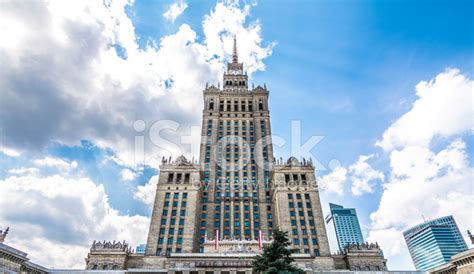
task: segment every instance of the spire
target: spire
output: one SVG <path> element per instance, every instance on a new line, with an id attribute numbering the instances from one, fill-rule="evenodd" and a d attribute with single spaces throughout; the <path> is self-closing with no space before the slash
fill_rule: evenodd
<path id="1" fill-rule="evenodd" d="M 236 36 L 235 34 L 234 36 L 233 52 L 232 62 L 234 63 L 238 63 L 237 47 Z"/>

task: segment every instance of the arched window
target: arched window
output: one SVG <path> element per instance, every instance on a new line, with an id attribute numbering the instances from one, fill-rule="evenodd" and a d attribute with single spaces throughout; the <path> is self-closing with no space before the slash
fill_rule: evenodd
<path id="1" fill-rule="evenodd" d="M 212 110 L 214 110 L 214 100 L 212 99 L 210 99 L 209 109 Z"/>
<path id="2" fill-rule="evenodd" d="M 259 103 L 259 110 L 263 110 L 263 102 L 260 98 Z"/>

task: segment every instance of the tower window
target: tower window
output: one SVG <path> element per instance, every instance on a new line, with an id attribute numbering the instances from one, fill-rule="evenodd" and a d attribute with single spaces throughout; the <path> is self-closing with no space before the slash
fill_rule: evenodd
<path id="1" fill-rule="evenodd" d="M 210 101 L 209 108 L 210 110 L 214 110 L 214 101 L 212 98 Z"/>

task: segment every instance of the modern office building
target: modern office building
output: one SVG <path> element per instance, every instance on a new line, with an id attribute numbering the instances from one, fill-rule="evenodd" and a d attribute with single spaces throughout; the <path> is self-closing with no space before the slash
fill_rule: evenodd
<path id="1" fill-rule="evenodd" d="M 136 245 L 135 254 L 145 254 L 146 248 L 146 244 L 141 244 L 137 246 Z"/>
<path id="2" fill-rule="evenodd" d="M 339 248 L 340 250 L 344 250 L 347 245 L 354 244 L 362 244 L 364 241 L 357 215 L 355 208 L 344 208 L 343 206 L 331 203 L 330 204 L 330 214 L 326 218 L 326 222 L 328 223 L 332 221 L 333 223 Z"/>
<path id="3" fill-rule="evenodd" d="M 235 38 L 232 59 L 223 75 L 222 84 L 212 85 L 207 84 L 203 92 L 202 135 L 199 161 L 190 161 L 183 156 L 162 160 L 146 247 L 145 255 L 131 254 L 128 245 L 105 242 L 94 242 L 86 260 L 86 269 L 162 269 L 168 271 L 188 271 L 192 273 L 215 271 L 219 273 L 252 273 L 252 259 L 267 245 L 271 243 L 272 230 L 277 227 L 288 232 L 296 263 L 306 271 L 324 271 L 336 269 L 386 270 L 386 262 L 376 244 L 348 247 L 345 254 L 331 256 L 315 174 L 315 169 L 311 160 L 291 157 L 286 161 L 274 159 L 268 101 L 269 91 L 265 85 L 250 86 L 243 65 L 238 60 Z"/>
<path id="4" fill-rule="evenodd" d="M 448 216 L 428 221 L 415 226 L 407 230 L 403 233 L 412 259 L 417 270 L 426 271 L 450 262 L 452 256 L 461 252 L 467 250 L 467 246 L 457 226 L 453 216 Z"/>

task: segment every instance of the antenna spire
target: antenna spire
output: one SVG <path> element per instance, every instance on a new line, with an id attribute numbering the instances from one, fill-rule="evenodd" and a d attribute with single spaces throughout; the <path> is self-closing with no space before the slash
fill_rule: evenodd
<path id="1" fill-rule="evenodd" d="M 237 47 L 236 36 L 235 34 L 234 36 L 233 52 L 232 61 L 234 63 L 238 63 Z"/>

